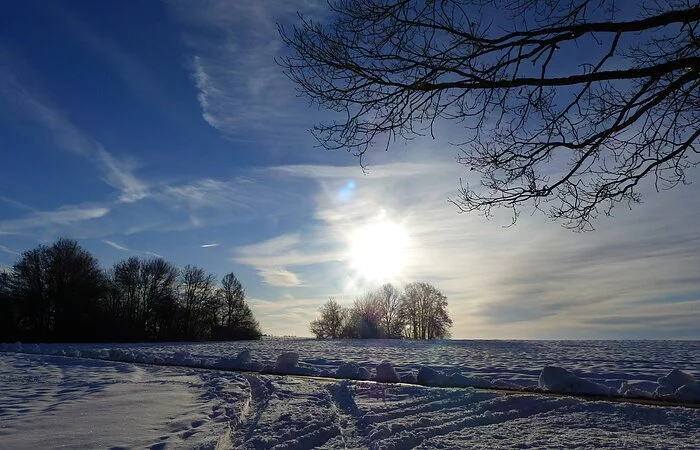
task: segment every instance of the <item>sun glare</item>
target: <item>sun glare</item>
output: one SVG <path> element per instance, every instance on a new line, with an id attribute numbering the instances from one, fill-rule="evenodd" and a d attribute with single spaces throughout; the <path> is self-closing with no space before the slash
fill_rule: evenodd
<path id="1" fill-rule="evenodd" d="M 406 259 L 407 235 L 402 225 L 382 219 L 377 222 L 369 224 L 358 230 L 351 237 L 350 259 L 352 268 L 362 277 L 373 280 L 387 280 L 400 276 Z"/>

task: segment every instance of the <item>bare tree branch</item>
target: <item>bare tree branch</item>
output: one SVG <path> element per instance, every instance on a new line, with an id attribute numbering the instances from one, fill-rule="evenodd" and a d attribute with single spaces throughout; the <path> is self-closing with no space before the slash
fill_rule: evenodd
<path id="1" fill-rule="evenodd" d="M 451 200 L 460 211 L 490 214 L 493 208 L 511 208 L 515 222 L 522 207 L 531 205 L 575 230 L 593 229 L 593 221 L 619 203 L 639 203 L 639 185 L 650 178 L 660 190 L 686 182 L 685 171 L 698 164 L 698 130 L 700 126 L 700 3 L 696 0 L 643 0 L 623 11 L 614 0 L 338 0 L 331 4 L 332 21 L 327 25 L 300 17 L 300 24 L 291 30 L 279 29 L 292 53 L 279 62 L 304 95 L 321 106 L 341 114 L 338 121 L 318 125 L 313 132 L 325 148 L 349 150 L 361 157 L 377 143 L 386 149 L 396 140 L 434 133 L 435 121 L 453 122 L 464 129 L 458 161 L 482 178 L 478 183 L 462 183 L 459 196 Z"/>

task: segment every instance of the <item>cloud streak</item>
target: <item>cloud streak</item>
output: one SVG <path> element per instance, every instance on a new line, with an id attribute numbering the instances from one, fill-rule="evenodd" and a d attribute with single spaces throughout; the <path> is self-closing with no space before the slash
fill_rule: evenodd
<path id="1" fill-rule="evenodd" d="M 134 250 L 122 245 L 110 240 L 103 239 L 101 242 L 117 250 L 132 253 L 142 254 L 152 256 L 158 258 L 163 258 L 163 256 L 153 252 L 149 251 L 144 251 Z"/>
<path id="2" fill-rule="evenodd" d="M 51 135 L 57 146 L 67 151 L 87 159 L 99 169 L 103 175 L 102 179 L 120 192 L 119 200 L 123 202 L 131 202 L 139 200 L 148 195 L 148 186 L 134 175 L 132 164 L 119 160 L 106 150 L 104 146 L 84 133 L 68 119 L 65 113 L 53 106 L 50 102 L 28 88 L 20 80 L 20 72 L 28 72 L 18 69 L 21 65 L 7 52 L 0 48 L 0 98 L 6 102 L 17 112 L 39 125 Z"/>
<path id="3" fill-rule="evenodd" d="M 184 39 L 192 54 L 190 68 L 195 85 L 198 91 L 197 98 L 202 110 L 202 117 L 210 125 L 228 137 L 238 138 L 249 129 L 265 129 L 267 134 L 288 136 L 296 130 L 292 125 L 300 123 L 301 116 L 294 113 L 295 98 L 294 89 L 273 60 L 284 51 L 277 30 L 277 24 L 295 16 L 296 11 L 301 10 L 311 13 L 320 11 L 320 2 L 304 0 L 270 0 L 262 2 L 253 0 L 232 1 L 222 0 L 205 0 L 195 4 L 185 0 L 169 0 L 165 2 L 173 14 L 186 28 Z"/>
<path id="4" fill-rule="evenodd" d="M 11 255 L 16 255 L 14 256 L 20 255 L 20 252 L 18 252 L 8 247 L 1 244 L 0 245 L 0 251 L 7 253 Z"/>

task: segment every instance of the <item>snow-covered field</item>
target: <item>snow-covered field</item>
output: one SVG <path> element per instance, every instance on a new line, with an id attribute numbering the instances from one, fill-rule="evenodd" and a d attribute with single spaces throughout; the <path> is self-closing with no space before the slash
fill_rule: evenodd
<path id="1" fill-rule="evenodd" d="M 700 342 L 570 342 L 474 341 L 421 342 L 344 341 L 328 342 L 309 340 L 269 339 L 257 342 L 190 344 L 76 345 L 2 345 L 0 355 L 0 448 L 316 448 L 572 448 L 697 448 L 700 441 L 700 409 L 587 400 L 534 393 L 507 394 L 502 392 L 400 384 L 382 384 L 353 380 L 290 377 L 250 372 L 239 373 L 188 367 L 237 368 L 331 376 L 350 374 L 354 378 L 393 378 L 393 367 L 403 380 L 438 385 L 482 384 L 486 386 L 517 385 L 552 391 L 606 389 L 617 394 L 623 381 L 647 396 L 677 399 L 680 386 L 691 396 L 699 384 L 691 378 L 700 375 Z M 133 364 L 134 360 L 161 365 Z"/>

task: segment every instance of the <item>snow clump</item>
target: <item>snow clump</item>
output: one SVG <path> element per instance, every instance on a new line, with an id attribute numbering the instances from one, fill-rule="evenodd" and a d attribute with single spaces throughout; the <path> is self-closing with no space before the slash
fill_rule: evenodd
<path id="1" fill-rule="evenodd" d="M 358 372 L 358 379 L 363 380 L 369 380 L 371 377 L 371 371 L 365 367 L 361 367 Z"/>
<path id="2" fill-rule="evenodd" d="M 417 377 L 417 383 L 422 385 L 429 386 L 447 386 L 449 383 L 450 379 L 451 378 L 441 372 L 426 366 L 420 366 Z"/>
<path id="3" fill-rule="evenodd" d="M 678 389 L 675 394 L 676 397 L 679 401 L 691 403 L 700 403 L 700 382 L 696 381 L 694 382 L 685 384 Z"/>
<path id="4" fill-rule="evenodd" d="M 539 378 L 539 386 L 542 390 L 560 393 L 582 394 L 589 395 L 601 395 L 605 396 L 612 395 L 609 388 L 581 378 L 563 368 L 552 366 L 546 366 L 542 371 Z"/>
<path id="5" fill-rule="evenodd" d="M 336 371 L 336 376 L 339 378 L 355 379 L 359 378 L 359 373 L 360 369 L 359 365 L 355 362 L 346 362 L 341 364 Z"/>
<path id="6" fill-rule="evenodd" d="M 689 374 L 677 369 L 674 369 L 664 376 L 657 379 L 659 385 L 654 394 L 658 396 L 674 395 L 678 389 L 685 385 L 695 382 L 695 378 Z"/>
<path id="7" fill-rule="evenodd" d="M 382 382 L 396 382 L 400 381 L 399 376 L 389 361 L 385 361 L 376 366 L 376 380 Z"/>
<path id="8" fill-rule="evenodd" d="M 647 398 L 651 397 L 651 393 L 637 387 L 633 384 L 629 384 L 628 382 L 623 382 L 617 392 L 620 395 L 626 397 L 643 398 Z"/>
<path id="9" fill-rule="evenodd" d="M 295 352 L 288 352 L 282 354 L 278 356 L 274 369 L 275 372 L 287 372 L 292 370 L 296 368 L 298 364 L 299 358 L 299 354 Z"/>

